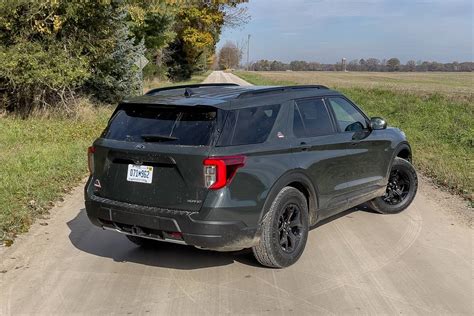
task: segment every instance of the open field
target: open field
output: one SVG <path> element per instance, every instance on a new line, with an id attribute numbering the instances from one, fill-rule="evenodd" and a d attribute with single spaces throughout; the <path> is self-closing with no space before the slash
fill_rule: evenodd
<path id="1" fill-rule="evenodd" d="M 415 72 L 409 73 L 396 72 L 392 73 L 384 72 L 321 72 L 317 71 L 307 72 L 303 71 L 299 72 L 246 72 L 244 76 L 250 81 L 255 80 L 259 80 L 259 75 L 266 80 L 275 81 L 285 84 L 323 84 L 331 87 L 346 88 L 350 88 L 354 87 L 371 89 L 375 88 L 396 91 L 424 93 L 428 94 L 437 93 L 462 98 L 472 99 L 474 90 L 474 73 L 464 73 L 430 72 L 423 73 Z"/>
<path id="2" fill-rule="evenodd" d="M 73 119 L 61 113 L 44 113 L 36 114 L 26 120 L 15 116 L 0 116 L 0 243 L 10 244 L 17 234 L 27 231 L 29 227 L 36 217 L 47 216 L 47 212 L 57 200 L 80 182 L 87 174 L 87 166 L 86 149 L 105 127 L 114 107 L 105 106 L 95 107 L 87 102 L 74 109 L 78 112 Z M 145 88 L 149 89 L 172 84 L 165 81 L 152 81 L 146 83 Z M 192 78 L 188 81 L 181 83 L 199 83 L 207 76 L 207 73 Z"/>
<path id="3" fill-rule="evenodd" d="M 238 76 L 254 84 L 265 85 L 298 84 L 323 84 L 341 91 L 346 94 L 364 109 L 370 116 L 381 116 L 387 119 L 390 125 L 399 127 L 406 132 L 414 152 L 414 162 L 419 169 L 444 186 L 473 200 L 474 184 L 473 164 L 474 150 L 474 105 L 472 96 L 474 73 L 348 73 L 308 72 L 235 72 Z"/>

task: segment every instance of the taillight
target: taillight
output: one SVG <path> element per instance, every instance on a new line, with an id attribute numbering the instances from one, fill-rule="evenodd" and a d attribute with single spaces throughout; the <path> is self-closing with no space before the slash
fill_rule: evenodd
<path id="1" fill-rule="evenodd" d="M 210 189 L 219 189 L 225 186 L 230 183 L 238 168 L 244 166 L 246 157 L 241 155 L 236 156 L 212 157 L 204 160 L 204 176 L 205 186 Z"/>
<path id="2" fill-rule="evenodd" d="M 90 148 L 89 146 L 87 151 L 88 157 L 88 168 L 91 176 L 93 174 L 94 170 L 94 159 L 95 147 L 91 146 Z"/>

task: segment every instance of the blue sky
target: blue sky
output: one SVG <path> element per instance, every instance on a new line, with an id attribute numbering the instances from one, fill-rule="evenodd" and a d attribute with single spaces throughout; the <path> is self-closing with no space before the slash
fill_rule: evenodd
<path id="1" fill-rule="evenodd" d="M 247 6 L 252 20 L 243 27 L 235 29 L 224 29 L 218 47 L 229 40 L 242 44 L 246 42 L 247 34 L 251 34 L 250 49 L 250 60 L 267 59 L 287 61 L 298 59 L 328 63 L 333 63 L 345 56 L 348 60 L 372 57 L 381 58 L 398 57 L 403 63 L 410 59 L 446 62 L 455 61 L 473 61 L 473 0 L 286 0 L 250 0 Z"/>

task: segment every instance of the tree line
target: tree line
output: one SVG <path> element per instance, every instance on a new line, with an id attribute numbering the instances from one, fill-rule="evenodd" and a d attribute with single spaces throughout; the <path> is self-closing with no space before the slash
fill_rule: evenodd
<path id="1" fill-rule="evenodd" d="M 403 65 L 398 58 L 391 58 L 387 60 L 380 60 L 376 58 L 369 58 L 367 59 L 358 59 L 352 60 L 346 63 L 345 67 L 347 71 L 354 71 L 393 72 L 397 71 L 412 72 L 442 71 L 443 72 L 469 72 L 474 71 L 474 62 L 459 62 L 443 63 L 428 61 L 419 61 L 409 60 Z M 342 61 L 334 64 L 327 64 L 316 62 L 310 62 L 299 60 L 292 61 L 288 63 L 275 60 L 260 60 L 249 65 L 249 69 L 255 71 L 284 71 L 288 70 L 295 71 L 344 71 L 344 65 Z"/>
<path id="2" fill-rule="evenodd" d="M 144 55 L 150 62 L 143 71 L 145 77 L 166 77 L 173 81 L 190 78 L 192 74 L 208 70 L 215 62 L 215 47 L 224 26 L 231 27 L 245 23 L 248 18 L 246 9 L 238 6 L 243 0 L 195 1 L 152 0 L 1 0 L 0 5 L 0 110 L 19 111 L 28 114 L 35 108 L 65 105 L 71 98 L 84 95 L 103 102 L 116 102 L 129 95 L 140 93 L 141 77 L 138 61 Z"/>

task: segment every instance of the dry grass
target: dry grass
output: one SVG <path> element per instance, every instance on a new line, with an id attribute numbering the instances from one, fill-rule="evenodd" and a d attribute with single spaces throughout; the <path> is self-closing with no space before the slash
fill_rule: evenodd
<path id="1" fill-rule="evenodd" d="M 285 72 L 249 72 L 249 74 L 255 73 L 264 78 L 270 80 L 284 83 L 295 82 L 299 84 L 313 84 L 317 83 L 331 87 L 344 88 L 362 88 L 373 89 L 375 88 L 394 91 L 411 92 L 430 94 L 434 92 L 458 98 L 468 99 L 472 100 L 472 95 L 474 91 L 474 73 L 449 73 L 445 72 L 407 73 L 367 72 L 295 72 L 287 71 Z"/>

